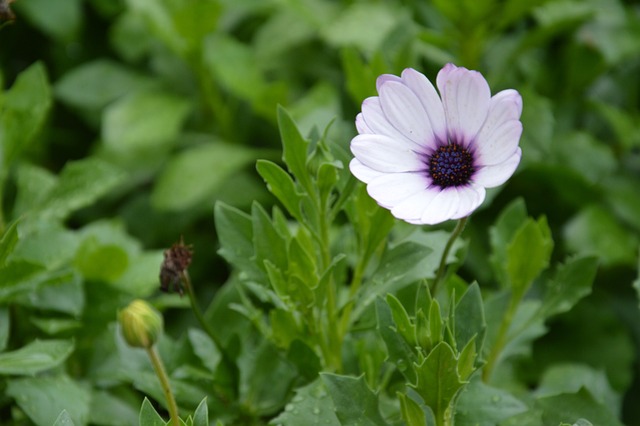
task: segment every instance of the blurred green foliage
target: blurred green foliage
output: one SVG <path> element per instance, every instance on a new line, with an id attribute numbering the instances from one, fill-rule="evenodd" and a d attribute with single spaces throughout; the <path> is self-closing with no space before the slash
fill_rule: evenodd
<path id="1" fill-rule="evenodd" d="M 377 392 L 398 378 L 382 360 L 411 356 L 411 347 L 394 354 L 363 330 L 359 356 L 348 355 L 347 373 L 367 373 L 364 379 L 322 373 L 322 381 L 313 381 L 321 368 L 317 356 L 287 326 L 286 310 L 270 310 L 273 340 L 265 338 L 238 285 L 245 275 L 269 273 L 252 267 L 254 218 L 262 218 L 260 232 L 278 233 L 278 216 L 265 212 L 280 202 L 296 218 L 292 192 L 273 198 L 263 183 L 293 186 L 279 170 L 281 154 L 277 105 L 285 106 L 295 121 L 283 133 L 283 140 L 299 130 L 302 136 L 334 146 L 338 161 L 355 133 L 353 121 L 363 99 L 375 94 L 375 77 L 413 66 L 432 78 L 446 61 L 483 72 L 494 91 L 514 87 L 524 95 L 522 161 L 515 178 L 490 194 L 465 231 L 464 258 L 456 279 L 478 282 L 487 296 L 483 307 L 488 327 L 508 309 L 501 290 L 510 284 L 530 291 L 514 318 L 526 327 L 505 349 L 507 360 L 488 385 L 474 377 L 461 395 L 456 425 L 636 424 L 640 422 L 640 329 L 638 257 L 640 222 L 640 6 L 631 0 L 339 0 L 18 0 L 10 5 L 18 18 L 0 29 L 0 420 L 13 425 L 154 424 L 164 401 L 145 356 L 126 346 L 115 326 L 115 313 L 134 298 L 148 298 L 165 313 L 167 333 L 158 345 L 173 381 L 178 404 L 200 426 L 217 419 L 228 424 L 311 424 L 316 409 L 330 424 L 349 423 L 359 408 L 373 425 L 402 412 L 431 421 L 410 391 L 397 407 L 390 402 L 401 389 Z M 426 247 L 404 224 L 395 224 L 361 195 L 344 215 L 368 238 L 360 255 L 371 256 L 390 229 L 409 238 L 386 253 L 377 277 L 358 296 L 370 306 L 353 312 L 363 329 L 375 329 L 375 314 L 376 296 L 395 291 L 405 307 L 415 294 L 402 289 L 421 277 L 409 268 L 418 258 L 437 265 L 429 253 L 444 244 L 446 234 L 430 233 Z M 237 365 L 230 369 L 209 337 L 196 329 L 186 299 L 157 293 L 161 251 L 182 236 L 196 248 L 191 273 L 207 317 Z M 288 261 L 267 242 L 258 254 L 277 265 Z M 257 303 L 258 308 L 275 303 L 272 295 L 255 288 Z M 289 170 L 301 180 L 300 162 L 284 151 Z M 323 183 L 345 172 L 324 166 Z M 238 268 L 234 274 L 216 253 L 222 243 L 221 254 Z M 225 253 L 225 238 L 245 251 Z M 290 269 L 285 286 L 294 284 L 300 272 Z M 407 272 L 398 283 L 387 278 Z M 350 405 L 350 396 L 363 406 Z"/>

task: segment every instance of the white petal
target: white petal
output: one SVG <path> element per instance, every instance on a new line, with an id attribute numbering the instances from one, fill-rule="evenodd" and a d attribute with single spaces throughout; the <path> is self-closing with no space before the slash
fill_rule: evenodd
<path id="1" fill-rule="evenodd" d="M 422 223 L 421 218 L 425 210 L 441 191 L 438 187 L 433 186 L 414 194 L 408 197 L 391 209 L 391 213 L 397 218 L 413 223 Z"/>
<path id="2" fill-rule="evenodd" d="M 359 134 L 369 134 L 374 133 L 372 129 L 367 125 L 364 119 L 364 117 L 362 113 L 358 113 L 355 122 L 356 128 Z"/>
<path id="3" fill-rule="evenodd" d="M 459 219 L 467 216 L 480 206 L 484 200 L 486 195 L 486 191 L 484 187 L 473 185 L 468 185 L 457 188 L 460 201 L 457 211 L 452 215 L 451 219 Z"/>
<path id="4" fill-rule="evenodd" d="M 519 119 L 522 112 L 522 106 L 523 104 L 521 95 L 515 89 L 507 89 L 497 93 L 491 98 L 490 105 L 490 110 L 499 109 L 501 108 L 505 110 L 504 120 Z"/>
<path id="5" fill-rule="evenodd" d="M 402 71 L 402 80 L 418 97 L 422 104 L 429 118 L 431 126 L 435 135 L 441 142 L 445 142 L 447 139 L 446 119 L 442 102 L 436 90 L 430 81 L 424 75 L 413 69 L 409 68 Z"/>
<path id="6" fill-rule="evenodd" d="M 376 89 L 379 93 L 380 91 L 380 87 L 385 83 L 391 81 L 401 82 L 402 81 L 400 77 L 390 74 L 381 74 L 376 80 Z"/>
<path id="7" fill-rule="evenodd" d="M 367 126 L 372 130 L 370 133 L 381 134 L 401 141 L 405 141 L 407 144 L 416 149 L 421 148 L 416 143 L 408 139 L 391 124 L 383 112 L 380 103 L 380 99 L 377 97 L 371 97 L 364 100 L 362 107 L 362 116 Z"/>
<path id="8" fill-rule="evenodd" d="M 514 173 L 520 161 L 522 152 L 518 147 L 515 153 L 505 161 L 499 164 L 486 166 L 482 167 L 474 173 L 472 180 L 473 182 L 486 188 L 490 188 L 498 186 L 507 181 Z"/>
<path id="9" fill-rule="evenodd" d="M 418 192 L 424 191 L 431 183 L 431 179 L 427 177 L 425 173 L 392 173 L 390 174 L 385 174 L 376 178 L 369 182 L 367 188 L 368 194 L 384 207 L 391 208 L 410 196 Z"/>
<path id="10" fill-rule="evenodd" d="M 511 120 L 501 124 L 501 125 L 486 132 L 483 129 L 478 136 L 477 140 L 474 142 L 475 150 L 474 156 L 477 163 L 483 166 L 499 164 L 511 157 L 518 148 L 518 146 L 522 132 L 522 123 L 517 120 Z"/>
<path id="11" fill-rule="evenodd" d="M 424 160 L 421 155 L 409 148 L 406 143 L 397 140 L 383 135 L 369 134 L 357 135 L 352 139 L 350 147 L 352 152 L 358 160 L 368 167 L 377 171 L 393 173 L 413 171 L 422 171 L 426 169 L 426 165 Z"/>
<path id="12" fill-rule="evenodd" d="M 457 188 L 453 187 L 442 189 L 440 192 L 432 201 L 424 211 L 421 217 L 421 223 L 432 225 L 440 223 L 453 218 L 454 214 L 459 210 L 460 204 L 460 196 Z"/>
<path id="13" fill-rule="evenodd" d="M 466 147 L 476 135 L 487 117 L 490 99 L 490 89 L 484 77 L 478 71 L 471 71 L 448 64 L 439 73 L 437 77 L 437 85 L 442 97 L 447 123 L 450 138 Z"/>
<path id="14" fill-rule="evenodd" d="M 380 104 L 385 115 L 391 124 L 407 138 L 422 146 L 433 147 L 435 146 L 433 133 L 428 116 L 416 94 L 404 84 L 394 81 L 390 81 L 382 85 L 379 90 L 380 96 Z"/>
<path id="15" fill-rule="evenodd" d="M 355 177 L 361 181 L 367 183 L 376 178 L 385 174 L 385 173 L 374 170 L 366 166 L 362 163 L 356 158 L 353 158 L 350 162 L 349 166 L 350 170 Z"/>

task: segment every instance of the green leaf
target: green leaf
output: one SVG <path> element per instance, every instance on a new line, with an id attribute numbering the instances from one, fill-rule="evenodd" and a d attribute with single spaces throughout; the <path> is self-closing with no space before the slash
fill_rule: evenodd
<path id="1" fill-rule="evenodd" d="M 495 270 L 499 274 L 499 278 L 504 282 L 506 278 L 504 275 L 504 267 L 507 257 L 507 249 L 517 230 L 523 225 L 527 218 L 527 213 L 525 204 L 523 198 L 518 198 L 503 209 L 495 223 L 489 230 L 490 241 L 492 249 L 490 259 Z"/>
<path id="2" fill-rule="evenodd" d="M 31 210 L 36 210 L 57 182 L 57 176 L 45 169 L 28 163 L 20 163 L 17 168 L 16 173 L 16 180 L 17 192 L 16 199 L 13 210 L 14 217 L 19 217 Z"/>
<path id="3" fill-rule="evenodd" d="M 265 160 L 258 160 L 257 165 L 257 170 L 267 184 L 270 192 L 274 194 L 290 214 L 300 222 L 304 221 L 303 220 L 300 203 L 301 195 L 297 192 L 295 184 L 290 175 L 275 163 Z"/>
<path id="4" fill-rule="evenodd" d="M 196 409 L 193 416 L 193 426 L 209 426 L 208 413 L 207 397 L 205 397 L 200 403 Z"/>
<path id="5" fill-rule="evenodd" d="M 408 425 L 427 425 L 427 419 L 424 411 L 420 405 L 410 397 L 402 393 L 397 393 L 398 398 L 400 402 L 400 406 L 402 417 Z"/>
<path id="6" fill-rule="evenodd" d="M 53 426 L 74 426 L 75 424 L 72 419 L 68 412 L 65 410 L 63 410 L 58 417 L 55 422 Z"/>
<path id="7" fill-rule="evenodd" d="M 537 404 L 542 408 L 543 412 L 542 417 L 545 425 L 558 424 L 562 422 L 575 422 L 582 418 L 588 418 L 594 425 L 623 426 L 613 413 L 601 403 L 597 401 L 587 389 L 581 388 L 578 392 L 572 393 L 566 393 L 558 395 L 541 398 L 537 400 Z"/>
<path id="8" fill-rule="evenodd" d="M 124 181 L 125 175 L 121 170 L 106 162 L 95 158 L 87 158 L 79 161 L 68 162 L 60 174 L 58 182 L 43 201 L 38 211 L 47 217 L 52 217 L 58 219 L 64 219 L 71 213 L 81 208 L 88 206 L 111 191 Z"/>
<path id="9" fill-rule="evenodd" d="M 108 392 L 93 388 L 90 410 L 90 419 L 89 424 L 98 424 L 106 426 L 119 426 L 123 424 L 134 425 L 138 422 L 139 414 L 139 409 L 128 401 L 115 396 Z"/>
<path id="10" fill-rule="evenodd" d="M 388 425 L 381 415 L 379 409 L 377 396 L 368 386 L 363 375 L 357 378 L 327 373 L 321 373 L 322 380 L 332 398 L 335 408 L 336 415 L 341 424 L 369 426 L 377 425 L 382 426 Z"/>
<path id="11" fill-rule="evenodd" d="M 35 25 L 39 29 L 44 33 L 62 43 L 69 43 L 77 37 L 83 20 L 81 0 L 62 0 L 52 3 L 46 0 L 32 0 L 19 5 L 21 14 Z"/>
<path id="12" fill-rule="evenodd" d="M 444 413 L 450 406 L 456 393 L 464 386 L 464 382 L 460 380 L 457 368 L 457 360 L 452 348 L 445 342 L 441 342 L 436 345 L 423 362 L 419 365 L 415 365 L 417 377 L 417 385 L 412 385 L 423 399 L 426 405 L 432 409 L 436 418 L 443 418 Z"/>
<path id="13" fill-rule="evenodd" d="M 37 426 L 48 426 L 54 423 L 62 411 L 66 410 L 75 424 L 83 425 L 88 423 L 91 394 L 88 390 L 66 376 L 52 376 L 48 377 L 40 377 L 16 379 L 7 381 L 6 394 L 14 398 L 19 406 Z"/>
<path id="14" fill-rule="evenodd" d="M 393 294 L 387 294 L 386 301 L 391 311 L 396 330 L 404 339 L 410 347 L 414 347 L 417 345 L 416 338 L 416 327 L 412 323 L 404 307 L 398 299 Z"/>
<path id="15" fill-rule="evenodd" d="M 148 399 L 145 397 L 144 401 L 143 401 L 139 415 L 139 426 L 166 426 L 166 423 L 158 413 Z"/>
<path id="16" fill-rule="evenodd" d="M 70 340 L 37 340 L 19 349 L 13 351 L 0 354 L 0 374 L 11 375 L 31 375 L 56 367 L 66 360 L 72 352 L 74 348 L 74 343 Z"/>
<path id="17" fill-rule="evenodd" d="M 638 246 L 638 237 L 623 227 L 615 216 L 608 210 L 596 205 L 584 209 L 567 223 L 564 232 L 567 247 L 572 251 L 582 255 L 589 255 L 598 256 L 603 266 L 626 265 L 634 265 L 636 261 L 635 251 Z"/>
<path id="18" fill-rule="evenodd" d="M 461 391 L 455 406 L 455 426 L 494 426 L 507 419 L 518 414 L 526 412 L 528 408 L 525 404 L 516 398 L 508 391 L 487 385 L 481 380 L 479 376 L 475 376 L 473 380 Z"/>
<path id="19" fill-rule="evenodd" d="M 27 150 L 37 134 L 43 126 L 51 105 L 51 92 L 43 63 L 37 62 L 19 75 L 11 89 L 0 98 L 0 163 L 3 167 L 0 171 L 0 185 L 9 166 L 14 164 L 23 151 Z"/>
<path id="20" fill-rule="evenodd" d="M 395 364 L 396 367 L 405 377 L 410 383 L 415 383 L 417 378 L 414 369 L 412 368 L 413 364 L 417 362 L 417 357 L 412 346 L 407 343 L 396 330 L 396 325 L 393 320 L 391 307 L 380 298 L 376 298 L 377 330 L 385 344 L 389 355 L 389 361 Z"/>
<path id="21" fill-rule="evenodd" d="M 99 112 L 109 104 L 125 95 L 150 86 L 153 80 L 125 67 L 120 63 L 104 59 L 99 59 L 81 65 L 64 74 L 57 82 L 54 89 L 56 97 L 65 103 L 82 111 Z"/>
<path id="22" fill-rule="evenodd" d="M 215 373 L 222 358 L 221 353 L 212 340 L 206 333 L 198 329 L 190 328 L 188 331 L 188 337 L 195 353 L 207 369 L 213 373 Z"/>
<path id="23" fill-rule="evenodd" d="M 473 282 L 459 300 L 455 308 L 455 328 L 454 333 L 456 341 L 457 350 L 459 351 L 463 348 L 475 337 L 477 351 L 481 354 L 487 325 L 485 320 L 484 311 L 484 306 L 479 286 L 476 282 Z"/>
<path id="24" fill-rule="evenodd" d="M 129 259 L 127 252 L 117 245 L 109 244 L 102 244 L 95 238 L 89 237 L 84 240 L 77 251 L 74 264 L 86 280 L 110 282 L 115 282 L 121 277 L 128 267 Z"/>
<path id="25" fill-rule="evenodd" d="M 295 390 L 295 395 L 289 403 L 285 406 L 285 410 L 269 422 L 270 425 L 297 426 L 318 426 L 322 425 L 333 426 L 340 426 L 341 424 L 334 410 L 334 404 L 321 380 L 318 379 L 305 386 Z"/>
<path id="26" fill-rule="evenodd" d="M 25 306 L 41 309 L 47 309 L 74 315 L 78 315 L 83 311 L 85 302 L 84 298 L 83 283 L 76 271 L 71 268 L 65 268 L 60 270 L 48 271 L 41 274 L 34 281 L 25 283 L 21 291 L 14 295 L 13 301 L 18 304 Z"/>
<path id="27" fill-rule="evenodd" d="M 102 138 L 106 146 L 118 152 L 136 154 L 167 148 L 177 137 L 190 111 L 191 105 L 186 99 L 165 92 L 139 91 L 123 97 L 107 106 L 104 111 L 102 123 Z"/>
<path id="28" fill-rule="evenodd" d="M 310 178 L 307 168 L 307 157 L 309 142 L 303 138 L 293 120 L 287 111 L 283 107 L 278 107 L 278 124 L 283 147 L 283 158 L 289 170 L 293 175 L 301 184 L 308 194 L 314 194 L 315 190 Z"/>
<path id="29" fill-rule="evenodd" d="M 276 228 L 266 212 L 258 203 L 254 203 L 252 207 L 253 239 L 256 262 L 261 266 L 265 260 L 268 260 L 281 271 L 287 270 L 288 266 L 288 250 L 287 240 Z"/>
<path id="30" fill-rule="evenodd" d="M 622 401 L 621 396 L 614 391 L 611 387 L 604 371 L 595 369 L 583 364 L 554 364 L 545 371 L 535 392 L 538 398 L 561 394 L 578 392 L 583 387 L 588 390 L 597 401 L 605 406 L 613 413 L 621 413 Z"/>
<path id="31" fill-rule="evenodd" d="M 293 382 L 298 376 L 298 372 L 271 343 L 263 341 L 257 348 L 253 348 L 244 354 L 238 361 L 238 366 L 241 373 L 240 398 L 250 404 L 253 411 L 262 415 L 273 415 L 284 405 Z"/>
<path id="32" fill-rule="evenodd" d="M 196 208 L 202 208 L 211 205 L 217 192 L 221 190 L 225 183 L 233 185 L 232 177 L 251 162 L 255 157 L 256 153 L 246 148 L 221 142 L 212 142 L 195 147 L 182 152 L 174 157 L 167 165 L 154 186 L 151 198 L 152 203 L 157 209 L 173 211 L 185 211 Z"/>
<path id="33" fill-rule="evenodd" d="M 507 258 L 506 271 L 513 291 L 519 294 L 524 294 L 535 278 L 548 266 L 553 246 L 549 228 L 545 218 L 536 221 L 529 219 L 518 229 L 507 249 Z"/>
<path id="34" fill-rule="evenodd" d="M 2 239 L 0 239 L 0 268 L 5 267 L 7 258 L 11 255 L 15 247 L 19 240 L 18 227 L 18 222 L 16 221 L 11 224 L 4 232 L 2 235 Z"/>
<path id="35" fill-rule="evenodd" d="M 594 257 L 582 257 L 571 259 L 560 266 L 553 279 L 547 282 L 546 289 L 541 310 L 541 314 L 546 317 L 563 313 L 568 311 L 581 299 L 591 293 L 591 287 L 595 277 L 598 265 L 598 258 Z"/>

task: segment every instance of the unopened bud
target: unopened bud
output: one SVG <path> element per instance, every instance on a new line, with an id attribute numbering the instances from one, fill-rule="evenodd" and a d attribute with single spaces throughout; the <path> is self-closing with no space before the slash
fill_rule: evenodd
<path id="1" fill-rule="evenodd" d="M 146 302 L 137 298 L 129 304 L 125 309 L 119 312 L 118 317 L 123 335 L 128 344 L 134 347 L 149 348 L 156 342 L 163 329 L 163 318 L 158 311 Z"/>

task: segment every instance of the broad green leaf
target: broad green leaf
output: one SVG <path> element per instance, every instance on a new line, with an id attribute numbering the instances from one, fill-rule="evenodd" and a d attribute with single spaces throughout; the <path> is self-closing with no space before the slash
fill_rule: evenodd
<path id="1" fill-rule="evenodd" d="M 528 407 L 509 392 L 505 390 L 489 386 L 480 380 L 479 376 L 476 376 L 460 393 L 455 406 L 455 426 L 493 426 L 513 416 L 527 411 Z"/>
<path id="2" fill-rule="evenodd" d="M 618 166 L 616 160 L 612 151 L 607 144 L 601 142 L 589 134 L 580 132 L 576 132 L 563 136 L 563 144 L 554 144 L 554 147 L 557 152 L 557 160 L 560 164 L 565 165 L 573 169 L 587 180 L 590 184 L 597 184 L 601 182 L 610 175 L 615 172 Z"/>
<path id="3" fill-rule="evenodd" d="M 121 277 L 126 270 L 130 261 L 127 252 L 118 246 L 111 244 L 104 245 L 99 243 L 96 238 L 90 238 L 84 240 L 77 251 L 74 263 L 77 268 L 84 278 L 88 280 L 109 282 L 115 282 Z"/>
<path id="4" fill-rule="evenodd" d="M 572 393 L 577 392 L 583 387 L 589 391 L 596 400 L 604 405 L 613 413 L 618 414 L 621 412 L 622 402 L 621 396 L 614 391 L 611 387 L 604 371 L 595 369 L 583 364 L 554 364 L 545 371 L 536 390 L 535 394 L 540 398 L 567 393 Z"/>
<path id="5" fill-rule="evenodd" d="M 341 424 L 368 426 L 386 426 L 388 424 L 381 415 L 379 409 L 379 404 L 377 396 L 367 385 L 363 375 L 358 378 L 327 373 L 321 373 L 321 378 L 333 401 L 335 408 L 335 413 Z"/>
<path id="6" fill-rule="evenodd" d="M 38 287 L 39 283 L 38 278 L 39 274 L 43 273 L 44 268 L 40 265 L 24 261 L 15 261 L 0 269 L 2 276 L 2 280 L 0 283 L 0 303 L 6 303 L 12 301 L 21 294 L 30 293 Z"/>
<path id="7" fill-rule="evenodd" d="M 64 219 L 71 213 L 81 208 L 88 206 L 111 191 L 124 181 L 125 175 L 121 170 L 106 162 L 95 158 L 87 158 L 79 161 L 68 162 L 60 174 L 58 182 L 43 201 L 38 210 L 41 214 L 58 219 Z"/>
<path id="8" fill-rule="evenodd" d="M 256 264 L 252 259 L 254 256 L 254 246 L 253 225 L 251 216 L 233 207 L 227 205 L 219 201 L 215 206 L 215 222 L 216 230 L 220 244 L 219 254 L 230 263 L 240 270 L 250 278 L 264 277 L 264 273 Z"/>
<path id="9" fill-rule="evenodd" d="M 19 227 L 19 232 L 21 239 L 16 247 L 12 257 L 15 260 L 19 259 L 41 265 L 50 270 L 56 269 L 69 264 L 73 258 L 79 244 L 80 239 L 76 233 L 68 229 L 61 223 L 43 219 L 35 219 L 33 220 L 23 221 Z"/>
<path id="10" fill-rule="evenodd" d="M 353 3 L 334 18 L 328 21 L 321 33 L 324 39 L 331 45 L 338 47 L 354 46 L 370 56 L 382 43 L 397 23 L 402 13 L 402 9 L 393 8 L 386 4 L 382 3 L 367 4 L 363 3 Z"/>
<path id="11" fill-rule="evenodd" d="M 287 111 L 282 107 L 278 107 L 278 124 L 283 147 L 283 159 L 289 170 L 293 175 L 297 181 L 299 181 L 308 194 L 313 194 L 315 191 L 310 178 L 309 172 L 307 168 L 307 157 L 309 142 L 302 137 L 295 123 Z"/>
<path id="12" fill-rule="evenodd" d="M 65 268 L 58 270 L 43 272 L 33 281 L 24 286 L 19 293 L 15 294 L 13 300 L 15 303 L 34 308 L 53 310 L 74 315 L 80 315 L 84 308 L 85 304 L 83 284 L 78 273 L 71 268 Z"/>
<path id="13" fill-rule="evenodd" d="M 139 413 L 139 426 L 165 426 L 166 422 L 162 418 L 157 412 L 153 406 L 146 397 L 145 397 Z"/>
<path id="14" fill-rule="evenodd" d="M 139 417 L 139 410 L 137 406 L 132 405 L 130 401 L 117 397 L 106 391 L 95 389 L 92 392 L 90 412 L 90 424 L 98 424 L 108 426 L 119 426 L 123 424 L 132 425 L 136 425 Z"/>
<path id="15" fill-rule="evenodd" d="M 321 362 L 319 356 L 315 353 L 311 347 L 299 339 L 295 339 L 290 343 L 286 358 L 298 369 L 299 374 L 310 382 L 315 380 L 318 378 L 318 374 L 322 369 Z"/>
<path id="16" fill-rule="evenodd" d="M 64 362 L 74 349 L 74 343 L 70 340 L 37 340 L 19 349 L 13 351 L 0 354 L 0 374 L 11 375 L 32 375 L 55 367 Z"/>
<path id="17" fill-rule="evenodd" d="M 296 370 L 281 354 L 274 346 L 267 342 L 262 342 L 259 346 L 243 354 L 238 361 L 238 365 L 240 372 L 240 399 L 251 406 L 253 411 L 262 415 L 274 415 L 284 405 L 291 387 L 298 374 Z"/>
<path id="18" fill-rule="evenodd" d="M 417 362 L 417 357 L 414 350 L 400 334 L 396 330 L 396 325 L 393 320 L 392 312 L 388 304 L 379 297 L 376 301 L 377 330 L 385 344 L 389 355 L 389 361 L 395 364 L 400 373 L 403 374 L 410 383 L 416 383 L 416 375 L 412 366 Z"/>
<path id="19" fill-rule="evenodd" d="M 208 414 L 207 397 L 205 397 L 195 410 L 193 417 L 193 426 L 209 426 Z"/>
<path id="20" fill-rule="evenodd" d="M 75 424 L 72 419 L 68 412 L 65 410 L 63 410 L 58 417 L 53 425 L 54 426 L 74 426 Z"/>
<path id="21" fill-rule="evenodd" d="M 188 331 L 189 340 L 196 355 L 202 361 L 203 365 L 213 373 L 215 373 L 222 358 L 222 356 L 219 350 L 209 336 L 204 332 L 198 329 L 190 328 Z"/>
<path id="22" fill-rule="evenodd" d="M 139 91 L 121 98 L 107 106 L 104 111 L 102 123 L 102 138 L 106 146 L 118 152 L 141 155 L 145 152 L 165 149 L 176 139 L 191 108 L 189 101 L 181 97 L 166 92 L 152 91 Z"/>
<path id="23" fill-rule="evenodd" d="M 161 210 L 178 211 L 187 211 L 191 209 L 201 209 L 212 204 L 216 194 L 225 183 L 233 185 L 233 176 L 255 159 L 256 154 L 250 150 L 246 148 L 221 142 L 212 142 L 195 147 L 182 152 L 174 157 L 168 164 L 159 177 L 153 190 L 151 200 L 153 205 Z"/>
<path id="24" fill-rule="evenodd" d="M 459 376 L 457 368 L 457 360 L 452 348 L 445 342 L 440 342 L 433 349 L 424 360 L 421 364 L 415 366 L 417 377 L 417 384 L 413 386 L 418 394 L 422 397 L 426 405 L 432 409 L 436 418 L 440 418 L 444 415 L 445 411 L 449 409 L 455 395 L 464 385 Z"/>
<path id="25" fill-rule="evenodd" d="M 597 255 L 604 266 L 623 265 L 634 265 L 636 261 L 635 251 L 638 246 L 638 237 L 624 228 L 611 212 L 595 205 L 582 210 L 573 218 L 567 224 L 564 230 L 564 235 L 567 247 L 572 251 L 582 255 Z"/>
<path id="26" fill-rule="evenodd" d="M 66 376 L 51 376 L 47 377 L 37 377 L 8 380 L 6 393 L 17 401 L 19 406 L 37 426 L 48 426 L 54 423 L 63 410 L 67 411 L 74 424 L 81 425 L 88 423 L 91 394 L 88 390 Z"/>
<path id="27" fill-rule="evenodd" d="M 267 213 L 258 203 L 254 203 L 252 207 L 253 239 L 254 249 L 257 263 L 261 265 L 265 260 L 269 260 L 275 266 L 282 271 L 287 270 L 288 264 L 288 248 L 285 236 L 281 235 L 270 218 Z"/>
<path id="28" fill-rule="evenodd" d="M 595 277 L 598 265 L 598 258 L 594 257 L 583 257 L 571 259 L 560 266 L 553 279 L 547 281 L 546 290 L 542 303 L 541 314 L 546 317 L 569 311 L 579 300 L 591 293 L 591 287 Z"/>
<path id="29" fill-rule="evenodd" d="M 179 33 L 173 20 L 171 12 L 168 7 L 168 2 L 160 2 L 152 0 L 126 0 L 126 4 L 130 10 L 143 18 L 151 33 L 161 40 L 165 45 L 175 53 L 180 54 L 186 54 L 188 49 L 188 41 Z"/>
<path id="30" fill-rule="evenodd" d="M 586 388 L 582 388 L 574 393 L 565 393 L 558 395 L 540 398 L 535 402 L 543 409 L 543 420 L 546 425 L 559 424 L 562 422 L 575 422 L 582 418 L 586 418 L 595 425 L 619 426 L 623 425 L 609 409 L 595 399 L 591 393 Z"/>
<path id="31" fill-rule="evenodd" d="M 153 80 L 125 67 L 120 63 L 104 59 L 99 59 L 81 65 L 64 74 L 61 79 L 57 81 L 54 88 L 56 97 L 66 104 L 84 111 L 99 112 L 109 104 L 125 95 L 150 86 Z"/>
<path id="32" fill-rule="evenodd" d="M 84 325 L 81 321 L 70 319 L 47 318 L 47 317 L 40 318 L 36 317 L 29 318 L 33 324 L 45 333 L 49 335 L 54 335 L 71 331 L 81 328 Z"/>
<path id="33" fill-rule="evenodd" d="M 51 172 L 43 168 L 27 163 L 20 163 L 17 168 L 16 173 L 16 180 L 17 192 L 16 199 L 13 210 L 14 217 L 19 217 L 31 210 L 36 210 L 49 192 L 55 185 L 57 181 L 57 177 Z"/>
<path id="34" fill-rule="evenodd" d="M 300 201 L 301 195 L 297 192 L 295 184 L 290 175 L 275 163 L 265 160 L 258 160 L 257 165 L 257 170 L 267 184 L 270 192 L 274 194 L 292 216 L 302 223 L 303 218 L 300 207 Z"/>
<path id="35" fill-rule="evenodd" d="M 460 352 L 475 335 L 475 339 L 477 351 L 481 354 L 484 341 L 484 337 L 487 325 L 485 319 L 483 301 L 479 286 L 476 282 L 473 282 L 459 300 L 455 308 L 455 328 L 454 332 L 456 341 L 457 350 Z"/>
<path id="36" fill-rule="evenodd" d="M 301 425 L 316 426 L 324 425 L 331 426 L 340 426 L 341 424 L 336 415 L 332 400 L 321 380 L 318 379 L 305 386 L 295 390 L 295 395 L 280 414 L 268 423 L 272 425 L 295 426 L 303 426 Z"/>
<path id="37" fill-rule="evenodd" d="M 82 4 L 80 0 L 60 0 L 53 3 L 46 0 L 31 0 L 18 5 L 20 13 L 39 29 L 44 33 L 62 43 L 68 43 L 78 37 L 81 27 L 83 19 L 82 8 Z"/>
<path id="38" fill-rule="evenodd" d="M 513 291 L 518 294 L 524 294 L 535 278 L 548 266 L 553 246 L 549 228 L 545 218 L 535 221 L 529 218 L 518 230 L 507 248 L 507 260 L 506 269 L 510 284 Z"/>
<path id="39" fill-rule="evenodd" d="M 9 166 L 14 164 L 23 152 L 28 149 L 44 123 L 51 105 L 51 92 L 43 63 L 36 62 L 20 74 L 9 91 L 4 94 L 0 94 L 0 164 L 4 166 L 0 170 L 0 184 L 2 182 Z"/>

